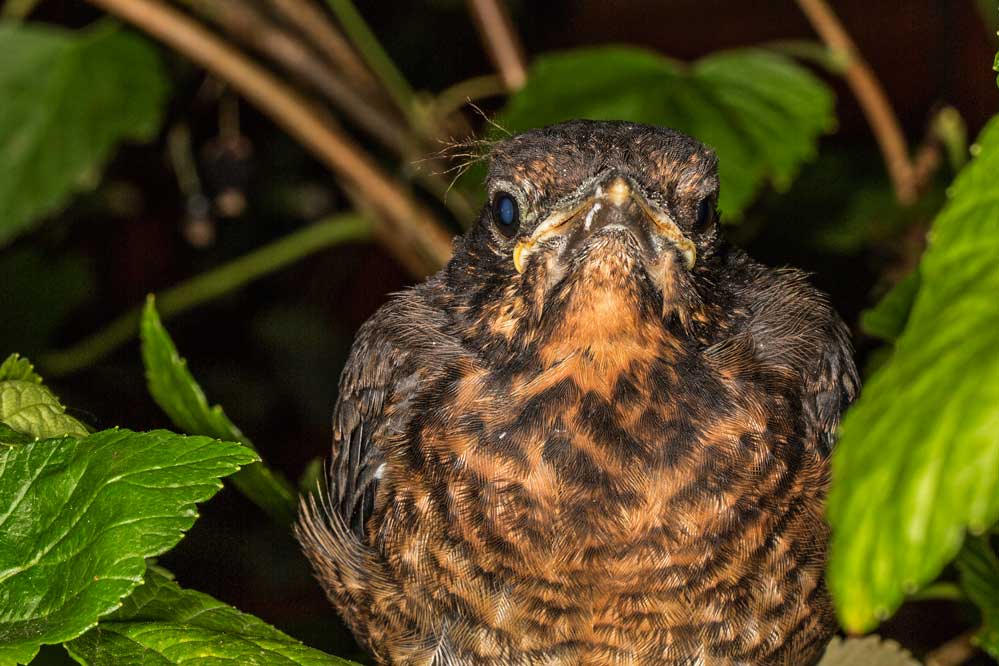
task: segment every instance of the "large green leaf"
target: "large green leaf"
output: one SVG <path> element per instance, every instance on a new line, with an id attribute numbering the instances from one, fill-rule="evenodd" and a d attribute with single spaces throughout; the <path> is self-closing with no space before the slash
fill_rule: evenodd
<path id="1" fill-rule="evenodd" d="M 185 432 L 240 442 L 251 449 L 255 448 L 250 441 L 228 418 L 220 405 L 209 406 L 206 396 L 190 372 L 162 324 L 155 307 L 154 299 L 150 296 L 144 310 L 141 323 L 142 354 L 146 369 L 147 382 L 150 392 L 157 403 L 178 427 Z M 237 488 L 282 523 L 291 524 L 296 514 L 296 493 L 288 482 L 259 461 L 242 469 L 232 479 Z"/>
<path id="2" fill-rule="evenodd" d="M 149 140 L 159 128 L 167 85 L 156 51 L 144 39 L 122 31 L 112 22 L 103 22 L 91 29 L 74 32 L 39 26 L 35 24 L 0 23 L 0 135 L 0 245 L 22 231 L 37 218 L 61 206 L 86 176 L 99 169 L 116 143 L 124 139 Z"/>
<path id="3" fill-rule="evenodd" d="M 6 359 L 0 367 L 0 422 L 17 432 L 37 438 L 60 437 L 66 435 L 86 436 L 87 428 L 78 421 L 65 413 L 65 408 L 54 394 L 41 384 L 41 378 L 34 372 L 32 364 L 14 353 Z"/>
<path id="4" fill-rule="evenodd" d="M 149 569 L 144 584 L 129 597 L 118 611 L 102 620 L 98 626 L 65 646 L 76 659 L 87 666 L 117 666 L 121 664 L 177 665 L 182 664 L 294 665 L 321 666 L 356 666 L 351 662 L 311 649 L 255 617 L 241 612 L 199 592 L 185 590 L 156 570 Z"/>
<path id="5" fill-rule="evenodd" d="M 829 580 L 841 621 L 849 631 L 867 631 L 899 605 L 906 594 L 932 579 L 959 550 L 967 529 L 979 534 L 999 518 L 999 342 L 999 182 L 999 116 L 987 125 L 973 151 L 978 156 L 958 177 L 949 192 L 950 200 L 932 226 L 928 247 L 919 265 L 920 283 L 909 318 L 888 362 L 873 376 L 843 421 L 840 441 L 833 459 L 833 480 L 828 513 L 834 530 L 830 553 Z"/>
<path id="6" fill-rule="evenodd" d="M 139 584 L 146 569 L 145 558 L 165 552 L 178 542 L 197 517 L 196 503 L 209 499 L 222 486 L 218 479 L 257 459 L 253 452 L 234 442 L 221 442 L 203 437 L 186 437 L 163 431 L 140 433 L 115 429 L 80 438 L 38 440 L 0 449 L 0 665 L 29 661 L 41 645 L 72 639 L 95 625 L 99 616 L 118 608 L 121 599 Z"/>
<path id="7" fill-rule="evenodd" d="M 721 191 L 719 207 L 728 215 L 736 218 L 747 205 L 765 180 L 780 188 L 788 186 L 802 162 L 815 154 L 817 136 L 834 127 L 833 95 L 823 83 L 787 58 L 768 51 L 749 49 L 713 54 L 688 66 L 643 50 L 624 47 L 605 47 L 540 55 L 532 64 L 527 84 L 511 98 L 496 122 L 510 131 L 520 131 L 575 118 L 618 119 L 672 127 L 693 135 L 716 149 L 720 162 Z"/>
<path id="8" fill-rule="evenodd" d="M 982 614 L 983 626 L 975 638 L 976 642 L 994 658 L 999 660 L 999 558 L 992 549 L 987 537 L 969 538 L 955 562 L 960 573 L 961 585 L 967 597 L 978 606 Z"/>

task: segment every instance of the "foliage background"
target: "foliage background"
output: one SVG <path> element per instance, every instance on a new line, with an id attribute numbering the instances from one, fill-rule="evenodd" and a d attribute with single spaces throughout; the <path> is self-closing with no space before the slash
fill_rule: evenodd
<path id="1" fill-rule="evenodd" d="M 78 341 L 154 293 L 328 215 L 351 207 L 349 194 L 335 184 L 324 167 L 249 104 L 238 104 L 240 137 L 250 156 L 233 163 L 220 149 L 220 120 L 231 103 L 199 68 L 158 46 L 169 90 L 146 90 L 151 106 L 166 98 L 162 119 L 113 152 L 104 174 L 92 174 L 81 193 L 32 232 L 0 249 L 1 358 L 14 351 L 36 359 L 47 382 L 80 419 L 100 429 L 120 424 L 142 431 L 170 425 L 147 392 L 139 346 L 134 342 L 77 372 L 56 377 L 46 373 L 45 354 Z M 269 465 L 297 480 L 311 459 L 325 454 L 337 380 L 354 331 L 393 292 L 412 282 L 410 274 L 376 242 L 357 242 L 324 251 L 167 322 L 169 330 L 207 393 L 254 442 Z M 913 207 L 898 207 L 869 127 L 841 78 L 812 66 L 835 94 L 836 126 L 784 193 L 766 188 L 729 232 L 757 258 L 771 265 L 790 264 L 809 270 L 856 334 L 859 365 L 872 367 L 883 360 L 881 343 L 860 330 L 860 315 L 917 265 L 928 225 L 939 209 L 955 171 L 945 161 L 926 192 Z M 834 7 L 887 90 L 911 146 L 919 144 L 933 115 L 945 104 L 954 106 L 973 138 L 999 107 L 999 94 L 986 68 L 996 50 L 994 6 L 965 0 L 878 2 L 841 0 Z M 159 560 L 188 588 L 200 590 L 265 620 L 314 646 L 342 656 L 354 656 L 351 640 L 320 593 L 289 534 L 238 493 L 226 491 L 201 508 L 202 517 L 182 542 Z M 596 45 L 634 45 L 687 62 L 725 49 L 786 40 L 814 40 L 811 27 L 792 3 L 673 0 L 666 2 L 514 2 L 509 8 L 528 55 Z M 428 0 L 414 3 L 356 3 L 414 90 L 439 92 L 455 82 L 493 71 L 462 1 Z M 971 625 L 971 607 L 934 601 L 908 604 L 879 630 L 920 655 Z M 178 126 L 187 129 L 203 191 L 211 200 L 239 173 L 235 186 L 246 198 L 245 210 L 232 218 L 194 216 L 167 139 Z M 42 1 L 30 18 L 76 29 L 93 22 L 101 13 L 74 1 Z M 480 102 L 486 115 L 501 110 L 499 97 Z M 477 112 L 465 112 L 465 123 L 488 131 Z M 109 125 L 115 120 L 114 109 L 104 109 Z M 73 94 L 84 96 L 100 92 L 83 88 Z M 368 146 L 391 165 L 381 148 Z M 210 243 L 191 242 L 207 233 Z"/>

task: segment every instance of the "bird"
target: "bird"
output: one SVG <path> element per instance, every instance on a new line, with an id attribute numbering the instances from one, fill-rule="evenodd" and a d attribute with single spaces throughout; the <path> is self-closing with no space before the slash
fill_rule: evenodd
<path id="1" fill-rule="evenodd" d="M 764 267 L 726 239 L 718 209 L 718 159 L 713 149 L 676 130 L 621 121 L 576 120 L 511 136 L 488 147 L 487 200 L 473 226 L 454 242 L 452 258 L 438 274 L 392 297 L 359 329 L 341 378 L 327 478 L 321 491 L 303 496 L 296 534 L 324 591 L 358 641 L 379 664 L 418 666 L 570 665 L 805 666 L 818 661 L 837 624 L 823 575 L 829 529 L 823 518 L 830 459 L 841 414 L 860 389 L 848 330 L 829 302 L 799 269 Z"/>

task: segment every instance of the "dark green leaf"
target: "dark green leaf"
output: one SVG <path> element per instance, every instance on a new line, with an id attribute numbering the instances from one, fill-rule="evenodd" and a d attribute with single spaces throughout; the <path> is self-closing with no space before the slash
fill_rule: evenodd
<path id="1" fill-rule="evenodd" d="M 784 56 L 754 48 L 714 54 L 687 66 L 646 51 L 622 47 L 606 47 L 542 55 L 533 63 L 527 85 L 512 97 L 496 122 L 513 132 L 576 118 L 628 120 L 677 128 L 716 148 L 720 163 L 721 191 L 720 208 L 731 217 L 739 216 L 765 180 L 780 188 L 788 187 L 802 162 L 815 154 L 817 136 L 834 127 L 833 95 L 819 80 Z"/>
<path id="2" fill-rule="evenodd" d="M 144 558 L 163 553 L 177 543 L 197 517 L 196 503 L 209 499 L 222 486 L 218 479 L 257 459 L 253 452 L 238 444 L 201 437 L 186 437 L 163 431 L 137 433 L 126 430 L 109 430 L 84 437 L 40 440 L 11 447 L 0 447 L 0 609 L 0 665 L 29 661 L 41 645 L 71 640 L 96 624 L 98 617 L 117 608 L 122 598 L 140 583 L 146 567 Z"/>
<path id="3" fill-rule="evenodd" d="M 33 364 L 27 359 L 15 353 L 8 356 L 0 366 L 0 382 L 14 380 L 29 381 L 41 384 L 42 379 L 34 370 Z"/>
<path id="4" fill-rule="evenodd" d="M 842 624 L 850 631 L 866 631 L 896 608 L 905 596 L 933 578 L 959 550 L 967 529 L 980 534 L 999 518 L 999 308 L 997 304 L 999 236 L 999 116 L 989 123 L 972 152 L 978 157 L 963 170 L 949 191 L 950 200 L 932 226 L 928 247 L 919 265 L 920 283 L 909 318 L 889 360 L 874 374 L 843 421 L 840 441 L 833 458 L 833 481 L 827 512 L 833 528 L 828 579 Z"/>
<path id="5" fill-rule="evenodd" d="M 969 538 L 955 562 L 960 573 L 961 585 L 967 597 L 977 605 L 982 613 L 983 627 L 976 637 L 976 642 L 994 658 L 999 660 L 999 558 L 991 548 L 987 537 Z"/>
<path id="6" fill-rule="evenodd" d="M 352 666 L 351 662 L 311 649 L 253 616 L 245 614 L 202 593 L 183 589 L 159 572 L 148 570 L 142 585 L 123 603 L 122 608 L 101 621 L 98 626 L 66 646 L 78 661 L 88 666 L 116 666 L 120 664 L 220 664 Z"/>
<path id="7" fill-rule="evenodd" d="M 89 30 L 73 32 L 30 24 L 3 23 L 0 27 L 0 97 L 0 173 L 5 174 L 0 180 L 0 245 L 25 229 L 31 222 L 63 205 L 73 191 L 80 189 L 82 180 L 98 171 L 116 143 L 124 139 L 149 140 L 158 131 L 167 85 L 156 51 L 142 38 L 123 32 L 112 22 L 103 22 Z"/>
<path id="8" fill-rule="evenodd" d="M 23 242 L 0 253 L 0 275 L 5 276 L 0 285 L 0 299 L 7 317 L 16 319 L 18 325 L 0 327 L 0 349 L 16 350 L 36 358 L 49 349 L 59 326 L 97 291 L 92 264 L 75 251 L 65 252 L 47 251 L 33 244 Z"/>
<path id="9" fill-rule="evenodd" d="M 15 430 L 5 423 L 0 422 L 0 446 L 5 445 L 24 444 L 32 441 L 35 438 L 24 434 Z"/>
<path id="10" fill-rule="evenodd" d="M 179 428 L 187 433 L 205 435 L 225 440 L 239 441 L 253 450 L 252 442 L 228 419 L 220 405 L 209 406 L 206 396 L 187 368 L 186 361 L 180 357 L 175 346 L 161 322 L 155 307 L 154 299 L 150 297 L 144 309 L 141 325 L 142 352 L 149 390 L 156 402 Z M 233 477 L 233 482 L 239 490 L 279 521 L 290 524 L 296 515 L 296 494 L 287 481 L 260 462 L 246 467 Z"/>
<path id="11" fill-rule="evenodd" d="M 867 334 L 893 343 L 904 329 L 919 287 L 920 280 L 918 269 L 904 278 L 889 291 L 875 307 L 864 311 L 861 315 L 860 322 L 862 330 Z"/>

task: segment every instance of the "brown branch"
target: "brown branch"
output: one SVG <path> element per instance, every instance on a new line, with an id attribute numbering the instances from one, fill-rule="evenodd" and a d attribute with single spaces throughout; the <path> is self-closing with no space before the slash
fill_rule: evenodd
<path id="1" fill-rule="evenodd" d="M 427 152 L 422 140 L 396 119 L 358 93 L 356 84 L 344 80 L 321 59 L 317 57 L 294 36 L 275 24 L 244 0 L 181 0 L 187 5 L 222 28 L 231 36 L 262 54 L 268 56 L 290 73 L 298 77 L 324 95 L 360 129 L 391 150 L 407 165 L 417 161 Z M 406 168 L 403 173 L 420 184 L 445 204 L 460 221 L 467 222 L 475 216 L 471 204 L 459 193 L 448 193 L 450 182 L 439 175 L 444 168 L 432 160 L 429 169 L 415 170 Z"/>
<path id="2" fill-rule="evenodd" d="M 930 652 L 924 658 L 924 666 L 958 666 L 968 660 L 977 652 L 977 648 L 972 644 L 971 640 L 975 633 L 973 630 L 962 634 L 941 645 Z"/>
<path id="3" fill-rule="evenodd" d="M 312 152 L 342 179 L 356 188 L 379 214 L 376 235 L 415 275 L 425 275 L 438 269 L 449 258 L 451 249 L 449 236 L 421 206 L 395 181 L 390 178 L 348 137 L 327 123 L 308 100 L 184 14 L 155 0 L 88 0 L 93 4 L 144 30 L 226 81 L 256 105 Z"/>
<path id="4" fill-rule="evenodd" d="M 296 28 L 314 44 L 317 50 L 321 53 L 349 79 L 356 84 L 362 86 L 366 92 L 381 93 L 381 88 L 349 43 L 330 20 L 325 12 L 308 0 L 267 0 L 272 8 L 285 20 Z"/>
<path id="5" fill-rule="evenodd" d="M 500 0 L 468 0 L 469 8 L 489 56 L 500 75 L 506 88 L 510 92 L 518 91 L 526 82 L 527 75 L 523 48 L 508 13 Z"/>
<path id="6" fill-rule="evenodd" d="M 294 36 L 274 24 L 245 0 L 182 0 L 195 11 L 213 22 L 243 44 L 271 58 L 289 73 L 298 77 L 324 95 L 357 126 L 383 145 L 402 155 L 409 155 L 417 150 L 404 126 L 358 93 L 356 85 L 351 85 L 341 79 Z"/>
<path id="7" fill-rule="evenodd" d="M 919 186 L 916 173 L 908 153 L 908 148 L 898 120 L 883 88 L 870 67 L 860 54 L 855 44 L 825 0 L 797 0 L 799 6 L 823 41 L 832 49 L 847 56 L 848 64 L 844 73 L 845 79 L 858 101 L 877 140 L 898 200 L 902 204 L 912 204 L 917 197 Z"/>

